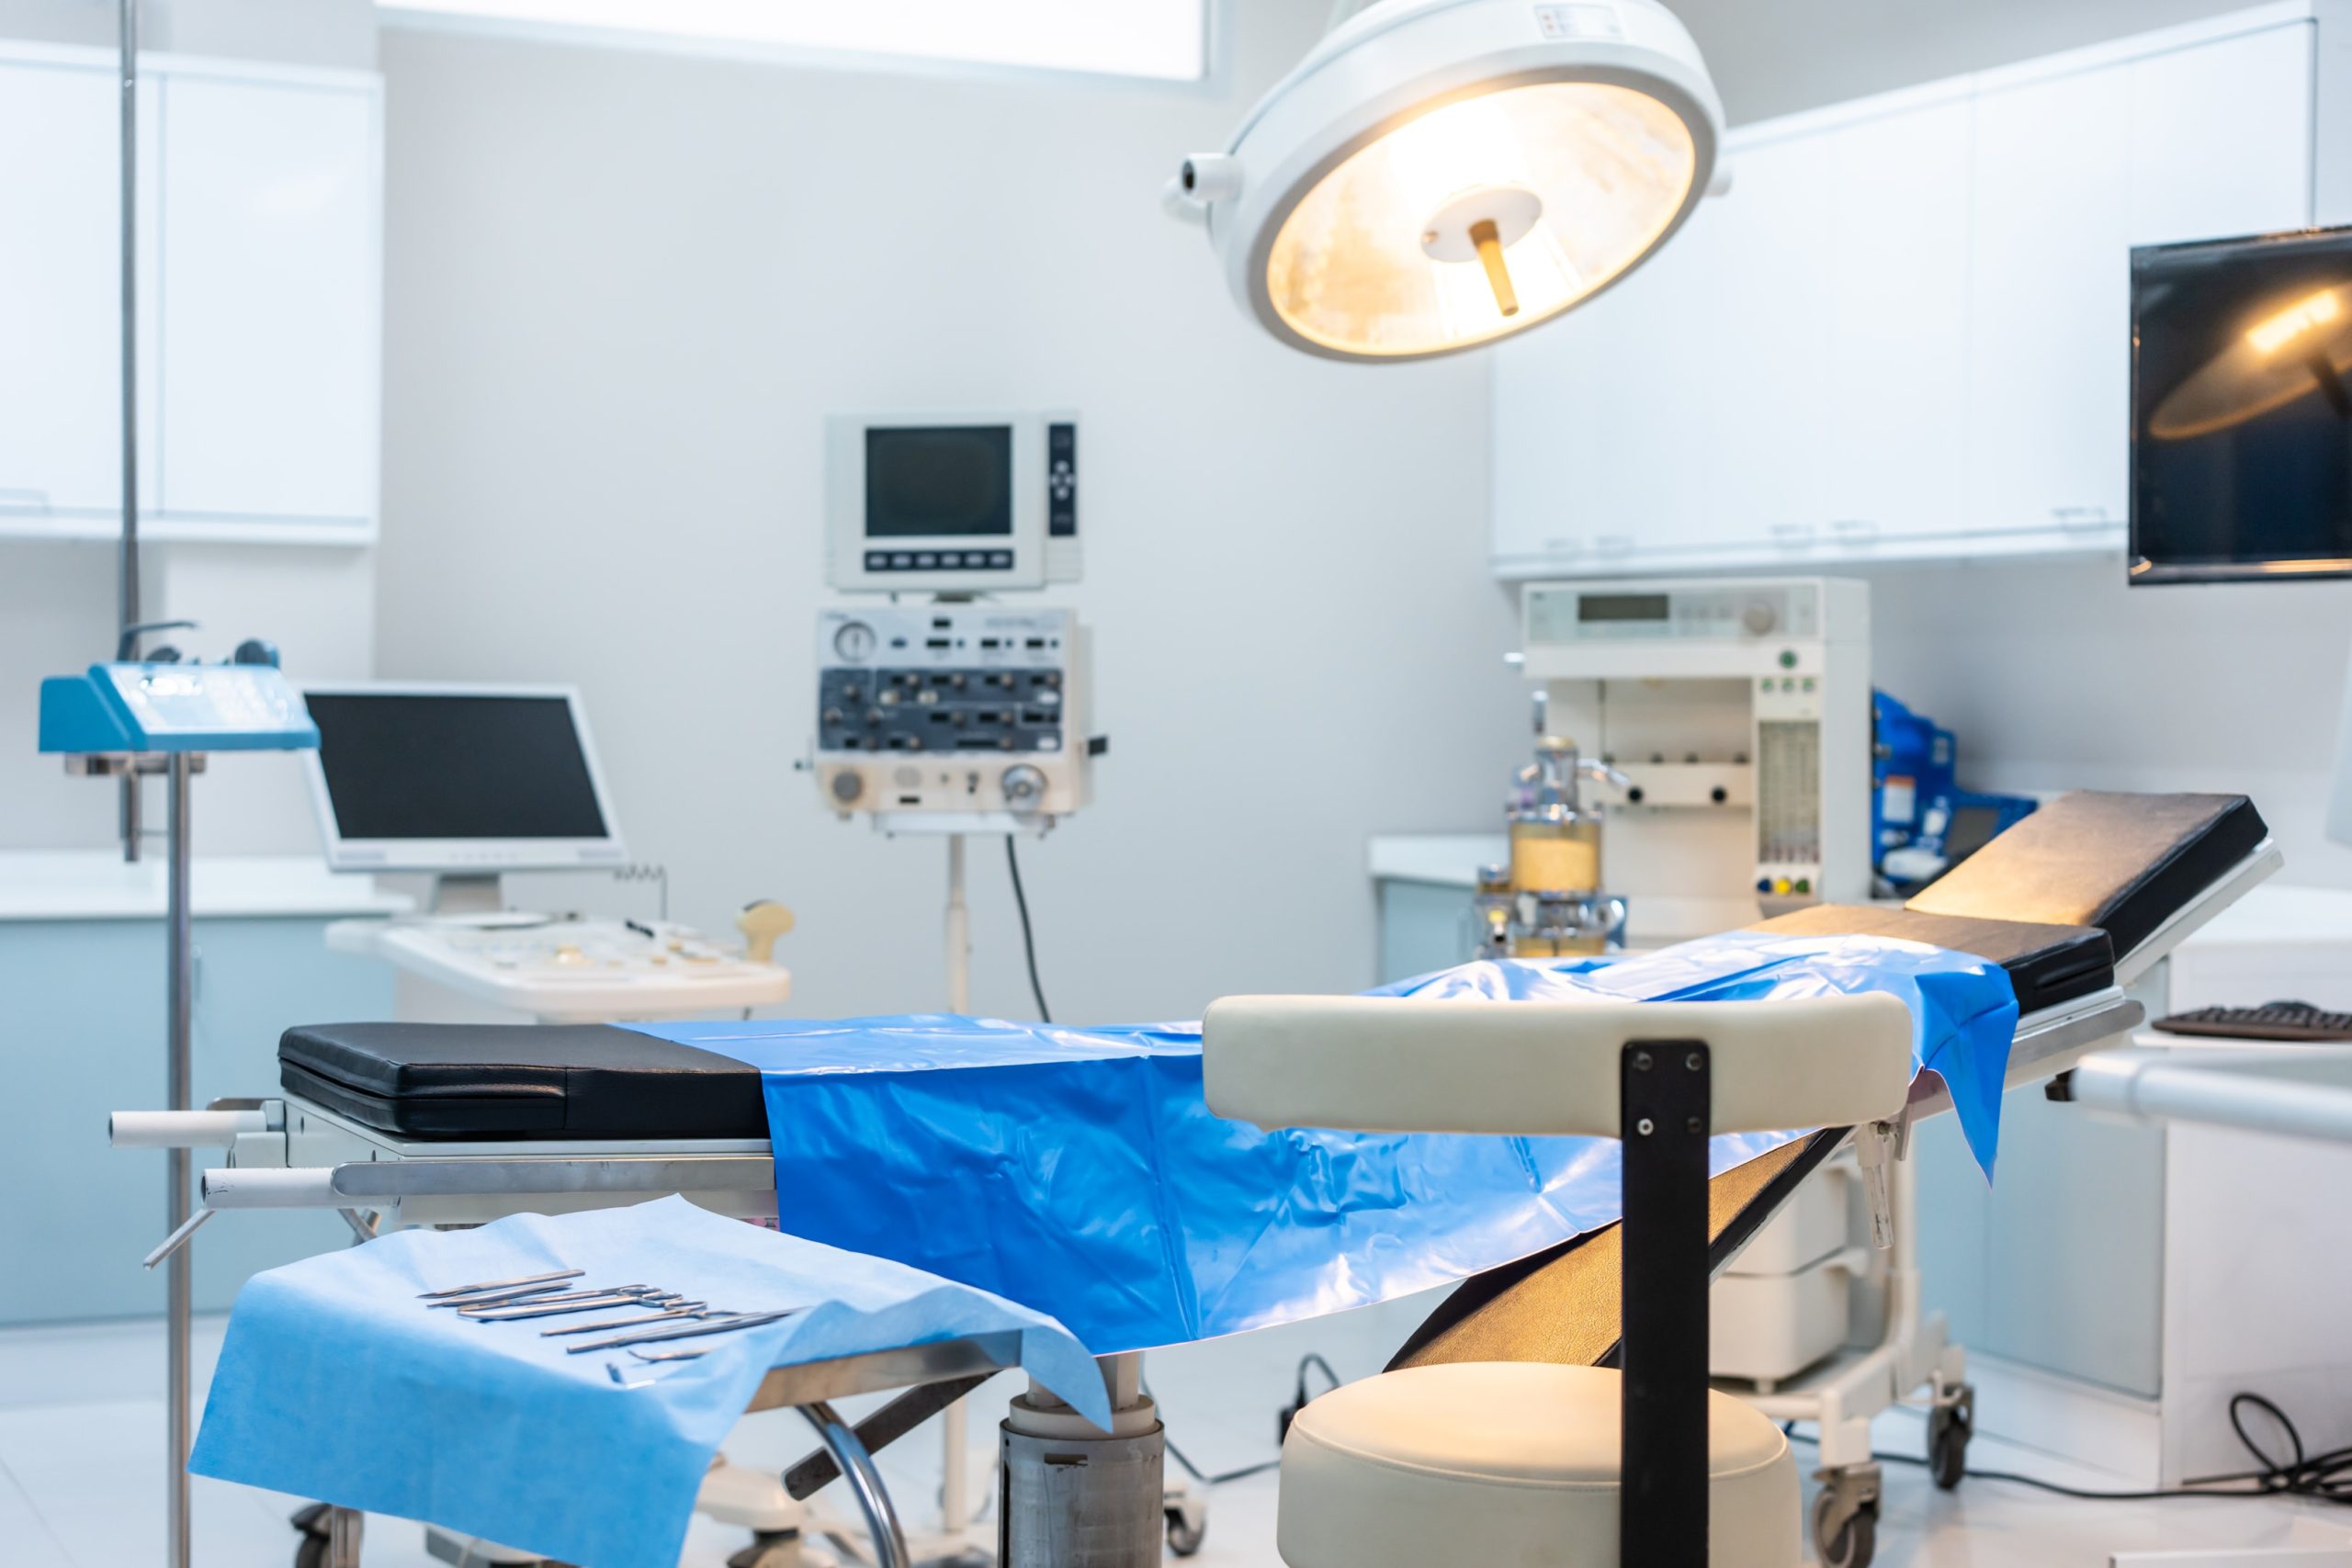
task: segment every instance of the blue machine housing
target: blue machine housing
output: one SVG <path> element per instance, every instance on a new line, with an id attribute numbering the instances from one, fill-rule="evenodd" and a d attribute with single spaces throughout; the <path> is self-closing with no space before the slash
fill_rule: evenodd
<path id="1" fill-rule="evenodd" d="M 1900 893 L 1914 890 L 2036 808 L 2031 797 L 1963 790 L 1956 782 L 1957 747 L 1953 734 L 1883 691 L 1874 691 L 1871 812 L 1872 866 Z"/>
<path id="2" fill-rule="evenodd" d="M 319 733 L 300 696 L 274 666 L 250 663 L 221 664 L 116 662 L 95 664 L 84 674 L 45 678 L 40 688 L 38 749 L 44 753 L 85 754 L 311 750 L 319 745 Z"/>

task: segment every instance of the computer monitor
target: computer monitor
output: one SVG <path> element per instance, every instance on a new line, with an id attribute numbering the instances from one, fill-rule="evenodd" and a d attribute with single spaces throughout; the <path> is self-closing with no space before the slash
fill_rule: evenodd
<path id="1" fill-rule="evenodd" d="M 330 867 L 349 872 L 429 872 L 450 877 L 492 879 L 508 871 L 614 867 L 625 862 L 625 848 L 610 811 L 579 694 L 570 687 L 398 682 L 306 684 L 303 696 L 321 737 L 317 750 L 307 754 L 312 796 Z"/>
<path id="2" fill-rule="evenodd" d="M 2134 249 L 2132 263 L 2132 321 L 2130 568 L 2134 583 L 2352 575 L 2352 227 Z"/>

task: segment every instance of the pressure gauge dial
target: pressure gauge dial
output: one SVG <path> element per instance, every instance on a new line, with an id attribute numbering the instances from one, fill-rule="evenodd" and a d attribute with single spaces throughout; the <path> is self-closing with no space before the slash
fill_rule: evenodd
<path id="1" fill-rule="evenodd" d="M 845 661 L 862 663 L 871 657 L 877 644 L 877 637 L 872 626 L 863 621 L 850 621 L 837 628 L 833 641 L 835 653 Z"/>
<path id="2" fill-rule="evenodd" d="M 1036 811 L 1042 804 L 1047 782 L 1042 770 L 1031 764 L 1020 763 L 1008 768 L 1002 776 L 1001 783 L 1007 809 L 1017 815 L 1026 815 Z"/>

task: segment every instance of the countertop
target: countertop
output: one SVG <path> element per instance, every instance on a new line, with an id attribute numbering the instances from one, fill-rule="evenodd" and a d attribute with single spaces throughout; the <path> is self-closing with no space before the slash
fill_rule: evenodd
<path id="1" fill-rule="evenodd" d="M 1369 841 L 1369 871 L 1374 880 L 1401 880 L 1459 886 L 1466 890 L 1475 887 L 1476 870 L 1481 864 L 1509 862 L 1509 837 L 1503 833 L 1374 836 Z"/>
<path id="2" fill-rule="evenodd" d="M 140 863 L 125 863 L 116 851 L 0 852 L 0 921 L 159 919 L 165 913 L 166 864 L 159 844 Z M 191 867 L 192 911 L 197 918 L 328 917 L 403 914 L 413 906 L 411 897 L 379 891 L 370 876 L 333 874 L 317 856 L 198 856 Z"/>

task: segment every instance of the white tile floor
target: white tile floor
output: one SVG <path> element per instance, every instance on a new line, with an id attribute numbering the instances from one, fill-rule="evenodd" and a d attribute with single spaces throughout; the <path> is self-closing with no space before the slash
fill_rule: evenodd
<path id="1" fill-rule="evenodd" d="M 159 1562 L 163 1531 L 160 1329 L 141 1323 L 0 1332 L 0 1568 L 132 1568 Z M 2268 1545 L 2352 1546 L 2352 1525 L 2338 1510 L 2285 1502 L 2086 1503 L 1980 1480 L 1942 1495 L 1915 1468 L 1889 1466 L 1878 1562 L 1894 1568 L 2106 1568 L 2110 1551 L 2203 1548 L 2231 1554 Z M 1204 1469 L 1232 1469 L 1273 1454 L 1273 1411 L 1287 1396 L 1296 1355 L 1317 1347 L 1317 1324 L 1154 1355 L 1149 1371 L 1172 1436 Z M 270 1568 L 291 1562 L 292 1538 L 284 1518 L 301 1500 L 199 1479 L 193 1484 L 198 1568 Z M 1277 1568 L 1272 1544 L 1276 1482 L 1271 1473 L 1217 1488 L 1201 1568 Z M 921 1435 L 887 1452 L 883 1462 L 902 1511 L 912 1523 L 931 1512 L 938 1483 L 937 1444 Z M 780 1468 L 806 1452 L 809 1439 L 797 1416 L 780 1411 L 747 1420 L 728 1446 L 737 1461 Z M 403 1520 L 369 1520 L 367 1568 L 428 1568 L 420 1527 Z M 2084 1486 L 2115 1481 L 1981 1439 L 1971 1458 L 1984 1467 L 2026 1470 Z M 720 1568 L 741 1536 L 697 1519 L 683 1568 Z M 984 1389 L 971 1420 L 976 1468 L 984 1465 L 1009 1385 Z M 1380 1334 L 1340 1337 L 1351 1353 L 1333 1357 L 1350 1376 L 1372 1370 Z M 1881 1448 L 1913 1452 L 1919 1445 L 1916 1419 L 1897 1413 L 1882 1425 Z M 199 1325 L 198 1371 L 208 1378 L 221 1324 Z"/>

